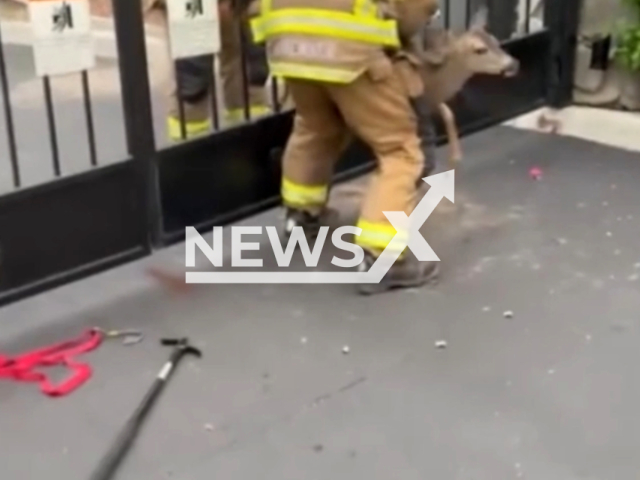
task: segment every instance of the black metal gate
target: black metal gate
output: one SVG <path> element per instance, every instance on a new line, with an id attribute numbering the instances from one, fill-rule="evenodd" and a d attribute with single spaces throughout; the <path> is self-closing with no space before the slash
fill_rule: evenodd
<path id="1" fill-rule="evenodd" d="M 29 112 L 46 120 L 46 140 L 39 137 L 34 141 L 48 142 L 50 152 L 37 155 L 41 163 L 45 154 L 51 157 L 52 180 L 23 188 L 21 167 L 31 160 L 20 157 L 26 142 L 19 132 L 20 127 L 29 129 L 29 122 L 16 122 L 16 108 L 11 81 L 12 72 L 0 26 L 0 74 L 4 120 L 0 128 L 6 130 L 6 157 L 0 146 L 0 156 L 10 168 L 13 190 L 0 197 L 0 304 L 12 301 L 151 253 L 152 249 L 183 240 L 186 225 L 206 229 L 273 207 L 279 203 L 280 170 L 276 153 L 284 147 L 292 124 L 292 111 L 282 111 L 277 100 L 277 87 L 272 88 L 274 114 L 253 120 L 245 107 L 245 122 L 229 128 L 219 128 L 216 95 L 211 103 L 215 127 L 206 136 L 158 148 L 160 129 L 154 118 L 164 119 L 166 105 L 154 105 L 148 71 L 148 52 L 143 15 L 138 1 L 113 0 L 113 7 L 123 125 L 119 126 L 125 147 L 119 162 L 101 165 L 99 151 L 101 129 L 95 126 L 89 74 L 84 73 L 76 79 L 80 100 L 75 115 L 85 119 L 81 128 L 66 134 L 69 142 L 86 137 L 86 146 L 70 146 L 60 140 L 61 127 L 69 128 L 66 113 L 54 108 L 55 82 L 49 79 L 41 80 L 42 106 Z M 581 0 L 482 0 L 489 8 L 489 28 L 503 43 L 506 50 L 521 61 L 521 73 L 515 78 L 475 77 L 451 103 L 462 135 L 486 128 L 546 104 L 561 108 L 571 101 L 573 65 Z M 372 159 L 363 145 L 353 144 L 339 164 L 335 181 L 357 176 L 373 167 Z M 444 0 L 441 20 L 447 28 L 463 29 L 477 6 L 477 0 Z M 69 175 L 61 166 L 68 154 L 84 156 L 89 170 Z M 216 92 L 218 75 L 215 68 L 211 77 L 211 90 Z M 439 121 L 439 142 L 445 141 Z M 246 86 L 247 67 L 244 61 L 243 78 Z M 102 145 L 112 140 L 102 135 Z"/>

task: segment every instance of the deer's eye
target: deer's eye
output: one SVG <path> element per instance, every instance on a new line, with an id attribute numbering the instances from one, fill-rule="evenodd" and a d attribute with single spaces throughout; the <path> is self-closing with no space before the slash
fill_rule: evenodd
<path id="1" fill-rule="evenodd" d="M 488 53 L 488 47 L 479 47 L 475 49 L 475 53 L 479 55 L 482 55 Z"/>

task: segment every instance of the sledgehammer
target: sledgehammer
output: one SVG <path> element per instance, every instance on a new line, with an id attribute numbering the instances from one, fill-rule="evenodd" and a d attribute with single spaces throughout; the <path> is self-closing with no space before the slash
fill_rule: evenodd
<path id="1" fill-rule="evenodd" d="M 180 339 L 161 339 L 161 344 L 167 346 L 174 346 L 171 355 L 158 374 L 153 384 L 142 401 L 114 441 L 111 448 L 102 459 L 90 478 L 92 480 L 107 480 L 111 479 L 135 440 L 144 421 L 163 389 L 175 368 L 184 355 L 191 354 L 201 358 L 202 354 L 200 350 L 190 345 L 187 338 Z"/>

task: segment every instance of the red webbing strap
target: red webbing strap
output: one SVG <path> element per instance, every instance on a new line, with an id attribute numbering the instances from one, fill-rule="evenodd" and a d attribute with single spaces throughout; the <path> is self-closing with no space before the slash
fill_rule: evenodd
<path id="1" fill-rule="evenodd" d="M 79 387 L 91 377 L 93 371 L 89 365 L 75 361 L 74 357 L 95 349 L 102 343 L 103 335 L 98 329 L 89 329 L 77 338 L 47 347 L 41 348 L 12 358 L 0 355 L 0 379 L 9 379 L 21 382 L 38 382 L 43 393 L 50 396 L 62 396 L 72 392 Z M 72 371 L 71 375 L 57 384 L 52 383 L 44 373 L 36 370 L 37 367 L 48 367 L 50 366 L 64 366 Z"/>

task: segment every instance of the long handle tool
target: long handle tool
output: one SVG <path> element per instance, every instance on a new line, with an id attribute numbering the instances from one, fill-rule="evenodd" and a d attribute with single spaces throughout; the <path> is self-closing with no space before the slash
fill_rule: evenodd
<path id="1" fill-rule="evenodd" d="M 107 480 L 111 479 L 136 438 L 143 423 L 167 382 L 176 366 L 185 355 L 190 354 L 200 358 L 202 354 L 200 350 L 190 345 L 187 338 L 179 339 L 164 339 L 160 341 L 162 345 L 174 347 L 169 359 L 163 366 L 147 394 L 114 441 L 111 448 L 102 459 L 90 478 L 92 480 Z"/>

